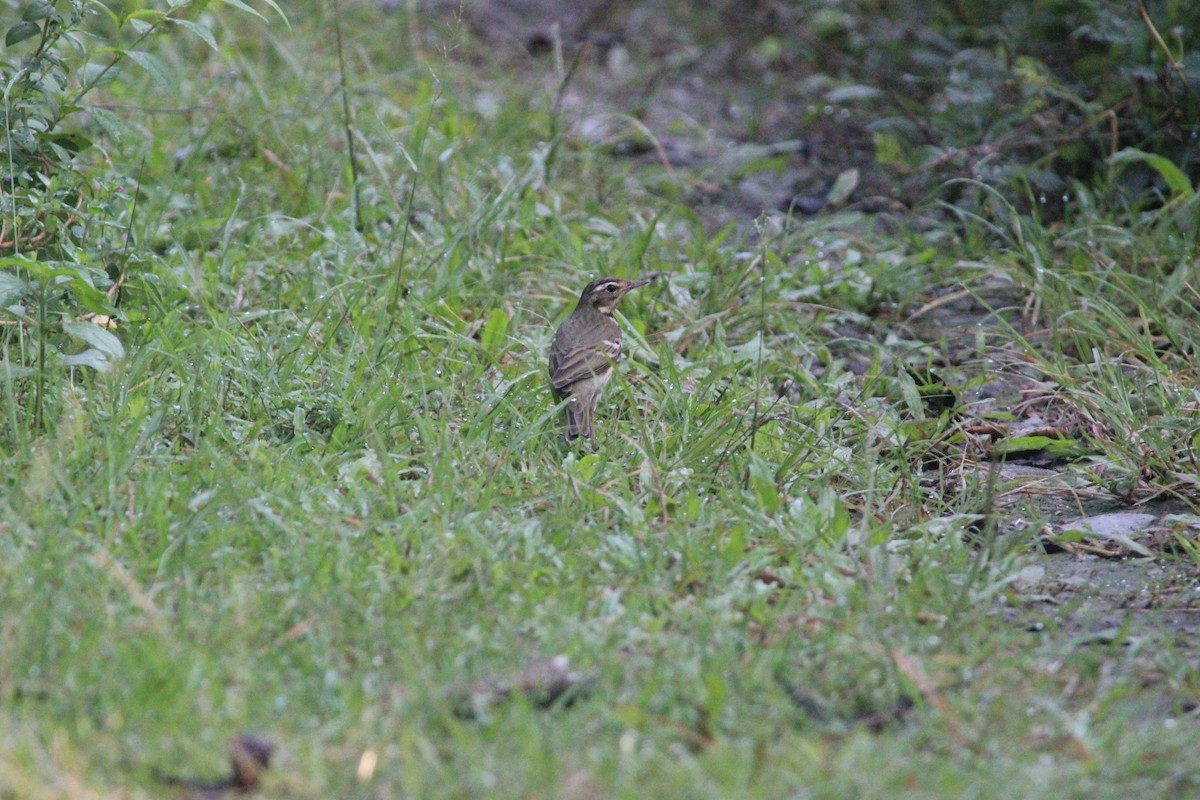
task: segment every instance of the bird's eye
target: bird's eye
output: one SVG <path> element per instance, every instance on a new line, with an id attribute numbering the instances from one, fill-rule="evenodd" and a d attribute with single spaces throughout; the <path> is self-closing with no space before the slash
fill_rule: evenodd
<path id="1" fill-rule="evenodd" d="M 617 286 L 614 284 L 608 284 L 606 287 L 606 291 L 610 293 L 615 293 L 617 290 Z"/>

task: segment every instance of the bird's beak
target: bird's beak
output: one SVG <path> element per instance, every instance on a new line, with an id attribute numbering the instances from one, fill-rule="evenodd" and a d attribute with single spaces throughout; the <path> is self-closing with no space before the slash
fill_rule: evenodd
<path id="1" fill-rule="evenodd" d="M 659 272 L 652 272 L 644 277 L 629 283 L 626 290 L 631 290 L 648 284 L 655 280 L 659 276 Z"/>

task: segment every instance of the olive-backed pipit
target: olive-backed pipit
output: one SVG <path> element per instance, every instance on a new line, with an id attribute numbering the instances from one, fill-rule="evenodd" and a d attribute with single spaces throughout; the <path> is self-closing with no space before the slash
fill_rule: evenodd
<path id="1" fill-rule="evenodd" d="M 603 387 L 612 376 L 614 363 L 620 356 L 622 349 L 622 333 L 613 315 L 621 298 L 630 290 L 650 283 L 657 275 L 652 274 L 636 281 L 607 277 L 592 282 L 583 290 L 576 308 L 557 330 L 550 349 L 549 364 L 550 379 L 555 396 L 560 400 L 566 399 L 567 440 L 572 441 L 581 436 L 589 438 L 593 435 L 594 412 Z"/>

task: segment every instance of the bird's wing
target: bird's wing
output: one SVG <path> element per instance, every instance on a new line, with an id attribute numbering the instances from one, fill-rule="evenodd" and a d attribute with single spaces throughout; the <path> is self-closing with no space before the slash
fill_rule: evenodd
<path id="1" fill-rule="evenodd" d="M 621 341 L 605 340 L 599 345 L 593 343 L 566 348 L 552 347 L 550 355 L 550 375 L 552 386 L 560 392 L 575 383 L 593 376 L 603 374 L 611 369 L 612 362 L 621 354 Z"/>

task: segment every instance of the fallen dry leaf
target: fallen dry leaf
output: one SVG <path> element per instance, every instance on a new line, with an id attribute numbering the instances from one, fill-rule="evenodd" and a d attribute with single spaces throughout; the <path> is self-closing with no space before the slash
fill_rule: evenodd
<path id="1" fill-rule="evenodd" d="M 188 789 L 188 798 L 194 800 L 216 800 L 227 793 L 246 794 L 258 788 L 262 775 L 268 767 L 276 746 L 272 740 L 257 734 L 244 734 L 234 739 L 229 745 L 231 773 L 229 778 L 212 781 L 192 779 L 156 772 L 156 777 L 163 783 Z"/>

